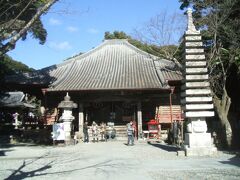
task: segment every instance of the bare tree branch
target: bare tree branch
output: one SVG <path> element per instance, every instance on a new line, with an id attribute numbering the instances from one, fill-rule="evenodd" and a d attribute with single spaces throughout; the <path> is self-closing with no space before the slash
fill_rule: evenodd
<path id="1" fill-rule="evenodd" d="M 180 15 L 176 13 L 172 14 L 174 15 L 169 15 L 166 10 L 165 12 L 161 13 L 150 19 L 150 21 L 144 24 L 144 27 L 134 29 L 134 37 L 140 41 L 147 44 L 155 45 L 159 47 L 161 47 L 161 52 L 158 52 L 159 56 L 173 61 L 177 64 L 180 69 L 182 66 L 174 56 L 179 49 L 179 37 L 181 37 L 184 33 L 184 31 L 186 27 L 186 18 L 184 15 Z M 171 45 L 176 45 L 177 47 L 174 51 L 168 46 Z"/>

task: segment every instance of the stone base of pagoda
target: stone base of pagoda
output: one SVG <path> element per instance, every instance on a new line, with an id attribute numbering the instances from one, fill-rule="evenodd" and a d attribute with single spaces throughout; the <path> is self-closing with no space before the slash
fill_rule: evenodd
<path id="1" fill-rule="evenodd" d="M 211 135 L 210 133 L 186 133 L 185 136 L 185 141 L 184 148 L 186 157 L 187 156 L 211 156 L 217 153 L 217 148 L 213 146 Z"/>
<path id="2" fill-rule="evenodd" d="M 207 125 L 205 119 L 206 118 L 192 118 L 194 119 L 190 119 L 190 120 L 187 127 L 188 133 L 185 133 L 185 140 L 184 145 L 185 155 L 188 156 L 211 156 L 217 153 L 217 149 L 216 148 L 213 144 L 212 137 L 211 139 L 211 134 L 206 132 L 207 130 Z"/>

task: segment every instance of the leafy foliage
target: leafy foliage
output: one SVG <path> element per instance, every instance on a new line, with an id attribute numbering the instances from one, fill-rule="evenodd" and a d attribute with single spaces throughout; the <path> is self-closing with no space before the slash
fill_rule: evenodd
<path id="1" fill-rule="evenodd" d="M 168 59 L 167 57 L 163 55 L 166 50 L 170 52 L 175 52 L 178 46 L 174 45 L 160 46 L 144 43 L 138 40 L 133 38 L 125 33 L 126 32 L 120 31 L 114 31 L 113 33 L 107 32 L 105 32 L 105 34 L 104 38 L 107 39 L 127 39 L 129 43 L 138 48 L 150 54 L 160 57 Z M 176 54 L 176 58 L 180 58 L 178 56 L 181 54 Z"/>
<path id="2" fill-rule="evenodd" d="M 0 81 L 2 80 L 4 76 L 9 75 L 18 74 L 16 73 L 23 72 L 29 72 L 35 70 L 31 68 L 30 68 L 24 64 L 20 62 L 14 60 L 10 57 L 7 55 L 3 56 L 5 57 L 1 57 L 0 62 Z"/>
<path id="3" fill-rule="evenodd" d="M 9 38 L 14 34 L 20 31 L 25 24 L 31 20 L 31 19 L 36 13 L 40 7 L 44 5 L 47 1 L 39 0 L 41 1 L 32 0 L 28 0 L 24 1 L 20 0 L 4 0 L 0 1 L 0 8 L 1 12 L 0 17 L 0 42 Z M 29 30 L 34 38 L 40 39 L 39 40 L 41 45 L 42 44 L 46 41 L 46 39 L 47 33 L 40 19 L 39 18 Z M 26 34 L 23 38 L 24 39 L 26 38 Z"/>
<path id="4" fill-rule="evenodd" d="M 10 0 L 1 0 L 0 3 L 0 56 L 7 53 L 10 50 L 14 49 L 17 41 L 21 38 L 26 39 L 28 33 L 30 33 L 34 39 L 35 38 L 39 40 L 40 44 L 44 44 L 46 40 L 47 32 L 43 25 L 41 21 L 40 16 L 46 12 L 57 0 Z"/>

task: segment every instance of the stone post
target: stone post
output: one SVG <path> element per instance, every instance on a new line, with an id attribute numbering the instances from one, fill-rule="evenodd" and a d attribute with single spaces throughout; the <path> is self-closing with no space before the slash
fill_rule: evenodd
<path id="1" fill-rule="evenodd" d="M 83 129 L 84 117 L 83 108 L 83 104 L 81 103 L 79 103 L 79 134 L 80 138 L 83 138 Z"/>
<path id="2" fill-rule="evenodd" d="M 137 121 L 138 127 L 138 138 L 143 138 L 141 137 L 142 135 L 142 107 L 141 102 L 138 102 L 137 105 L 137 117 L 138 123 Z"/>
<path id="3" fill-rule="evenodd" d="M 187 156 L 197 156 L 212 155 L 216 150 L 212 143 L 211 134 L 207 132 L 206 117 L 210 117 L 214 116 L 213 106 L 211 94 L 210 85 L 208 81 L 208 74 L 207 65 L 204 52 L 201 34 L 200 35 L 200 31 L 197 31 L 193 23 L 192 14 L 192 10 L 189 8 L 187 12 L 188 16 L 188 25 L 187 30 L 185 33 L 185 68 L 183 73 L 184 77 L 182 87 L 182 91 L 181 95 L 185 118 L 188 122 L 187 129 L 187 133 L 185 133 L 185 139 L 184 146 L 185 152 Z"/>
<path id="4" fill-rule="evenodd" d="M 68 92 L 64 98 L 64 100 L 59 103 L 58 108 L 62 108 L 63 109 L 63 113 L 59 120 L 59 121 L 63 121 L 64 125 L 65 140 L 65 144 L 67 145 L 71 144 L 71 139 L 72 141 L 71 134 L 72 131 L 71 127 L 72 121 L 75 119 L 73 115 L 72 117 L 72 110 L 73 108 L 77 108 L 77 104 L 70 100 L 71 99 L 69 95 L 68 96 Z"/>

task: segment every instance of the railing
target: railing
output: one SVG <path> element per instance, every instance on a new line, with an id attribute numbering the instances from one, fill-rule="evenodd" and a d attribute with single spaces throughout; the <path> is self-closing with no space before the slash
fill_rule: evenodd
<path id="1" fill-rule="evenodd" d="M 171 118 L 174 121 L 182 121 L 184 120 L 182 112 L 181 107 L 180 105 L 173 105 L 170 109 L 170 106 L 160 106 L 156 108 L 156 114 L 155 119 L 158 120 L 159 123 L 171 123 Z"/>

